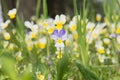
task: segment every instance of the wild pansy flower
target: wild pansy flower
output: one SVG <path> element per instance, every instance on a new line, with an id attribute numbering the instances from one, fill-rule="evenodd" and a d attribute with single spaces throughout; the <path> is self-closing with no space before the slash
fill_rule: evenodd
<path id="1" fill-rule="evenodd" d="M 22 52 L 20 51 L 18 51 L 15 56 L 16 60 L 20 61 L 23 57 L 22 56 Z"/>
<path id="2" fill-rule="evenodd" d="M 74 16 L 72 20 L 73 21 L 77 22 L 77 18 L 79 21 L 81 17 L 80 16 L 79 14 L 78 16 Z"/>
<path id="3" fill-rule="evenodd" d="M 36 72 L 37 79 L 40 80 L 44 80 L 44 75 L 41 74 L 41 72 Z"/>
<path id="4" fill-rule="evenodd" d="M 15 8 L 11 10 L 9 10 L 8 15 L 10 18 L 10 19 L 14 19 L 16 16 L 17 10 Z"/>
<path id="5" fill-rule="evenodd" d="M 3 43 L 3 47 L 6 48 L 8 47 L 9 43 L 9 41 L 4 41 Z"/>
<path id="6" fill-rule="evenodd" d="M 107 56 L 103 55 L 98 54 L 98 58 L 101 63 L 104 63 L 104 60 L 107 58 L 105 57 Z"/>
<path id="7" fill-rule="evenodd" d="M 63 29 L 59 30 L 54 30 L 54 31 L 51 37 L 54 41 L 55 39 L 55 47 L 60 48 L 64 48 L 64 45 L 63 40 L 64 42 L 67 38 L 67 32 Z"/>
<path id="8" fill-rule="evenodd" d="M 11 38 L 10 34 L 9 33 L 9 32 L 4 31 L 3 34 L 4 39 L 6 40 L 10 40 Z"/>
<path id="9" fill-rule="evenodd" d="M 47 29 L 49 34 L 52 34 L 53 33 L 55 28 L 53 27 L 55 26 L 49 26 Z"/>
<path id="10" fill-rule="evenodd" d="M 115 31 L 115 23 L 111 23 L 110 25 L 110 29 L 109 27 L 111 33 L 114 33 Z"/>
<path id="11" fill-rule="evenodd" d="M 106 45 L 109 45 L 110 43 L 110 39 L 108 38 L 104 38 L 103 41 Z"/>
<path id="12" fill-rule="evenodd" d="M 98 48 L 97 46 L 97 52 L 101 54 L 105 53 L 105 50 L 103 46 L 99 46 Z"/>
<path id="13" fill-rule="evenodd" d="M 13 51 L 15 47 L 16 47 L 14 43 L 10 43 L 8 47 L 9 50 L 12 51 Z"/>
<path id="14" fill-rule="evenodd" d="M 89 27 L 87 27 L 88 28 L 88 31 L 86 36 L 86 41 L 87 43 L 91 44 L 94 39 L 97 39 L 101 33 L 101 32 L 106 25 L 105 23 L 99 23 L 96 25 L 96 27 L 95 27 L 95 24 L 92 23 L 90 23 L 92 27 L 93 26 L 91 29 Z M 95 27 L 95 28 L 94 27 Z M 94 28 L 94 29 L 93 28 Z M 93 29 L 93 30 L 92 29 Z"/>
<path id="15" fill-rule="evenodd" d="M 98 36 L 100 35 L 100 33 L 102 30 L 106 25 L 105 23 L 98 23 L 92 33 L 92 37 L 95 39 L 99 37 Z"/>
<path id="16" fill-rule="evenodd" d="M 54 31 L 51 37 L 54 41 L 55 39 L 55 47 L 57 48 L 56 55 L 57 53 L 57 57 L 58 59 L 62 58 L 63 50 L 65 46 L 63 42 L 64 41 L 67 39 L 67 32 L 63 29 L 59 30 L 54 30 Z"/>
<path id="17" fill-rule="evenodd" d="M 28 34 L 26 34 L 25 40 L 27 47 L 28 50 L 31 51 L 33 49 L 34 43 L 32 40 L 31 36 Z"/>
<path id="18" fill-rule="evenodd" d="M 95 45 L 96 49 L 99 54 L 101 54 L 105 53 L 105 49 L 103 45 L 103 42 L 100 40 L 98 40 Z"/>
<path id="19" fill-rule="evenodd" d="M 73 37 L 75 41 L 76 40 L 78 39 L 78 32 L 76 31 L 71 32 L 73 33 Z"/>
<path id="20" fill-rule="evenodd" d="M 0 26 L 3 28 L 1 29 L 3 29 L 7 28 L 10 22 L 10 20 L 6 20 L 3 24 L 2 22 Z"/>
<path id="21" fill-rule="evenodd" d="M 43 37 L 39 39 L 34 42 L 36 48 L 41 48 L 42 49 L 46 48 L 47 41 L 46 37 Z"/>
<path id="22" fill-rule="evenodd" d="M 37 31 L 31 31 L 30 33 L 29 31 L 29 36 L 33 39 L 37 38 Z"/>
<path id="23" fill-rule="evenodd" d="M 38 29 L 38 25 L 34 24 L 33 22 L 25 21 L 24 25 L 28 28 L 32 30 L 33 31 L 37 31 Z"/>
<path id="24" fill-rule="evenodd" d="M 102 17 L 101 14 L 96 14 L 96 19 L 99 23 L 100 22 Z"/>
<path id="25" fill-rule="evenodd" d="M 69 26 L 70 30 L 71 31 L 75 31 L 77 28 L 76 22 L 75 21 L 71 21 Z"/>
<path id="26" fill-rule="evenodd" d="M 42 32 L 44 28 L 45 34 L 47 29 L 48 34 L 52 34 L 55 28 L 54 20 L 51 18 L 49 18 L 45 20 L 44 19 L 43 23 L 40 24 L 43 29 L 42 28 Z"/>
<path id="27" fill-rule="evenodd" d="M 28 45 L 27 43 L 27 48 L 29 51 L 33 51 L 32 50 L 34 46 L 34 43 L 31 41 Z"/>
<path id="28" fill-rule="evenodd" d="M 56 25 L 56 29 L 60 30 L 61 28 L 62 30 L 64 23 L 65 25 L 66 20 L 66 16 L 62 14 L 60 15 L 56 15 L 55 17 L 54 24 Z"/>
<path id="29" fill-rule="evenodd" d="M 107 48 L 106 50 L 106 54 L 110 55 L 109 54 L 111 53 L 110 48 Z"/>
<path id="30" fill-rule="evenodd" d="M 44 80 L 44 76 L 42 74 L 38 74 L 40 75 L 37 75 L 38 79 L 39 80 Z"/>
<path id="31" fill-rule="evenodd" d="M 44 21 L 42 24 L 42 25 L 45 29 L 48 25 L 47 21 Z"/>
<path id="32" fill-rule="evenodd" d="M 66 46 L 70 46 L 73 41 L 73 35 L 71 34 L 69 34 L 68 37 L 65 42 Z"/>
<path id="33" fill-rule="evenodd" d="M 32 38 L 37 38 L 38 30 L 39 26 L 38 28 L 38 25 L 34 24 L 33 22 L 25 21 L 24 25 L 28 28 L 32 30 L 29 32 L 29 36 Z"/>
<path id="34" fill-rule="evenodd" d="M 95 23 L 91 22 L 88 22 L 86 26 L 87 30 L 92 31 L 93 31 L 94 27 L 95 27 Z"/>
<path id="35" fill-rule="evenodd" d="M 44 37 L 42 38 L 40 38 L 39 41 L 40 42 L 39 46 L 42 50 L 43 49 L 45 48 L 47 43 L 47 39 Z"/>
<path id="36" fill-rule="evenodd" d="M 48 24 L 49 24 L 46 29 L 47 29 L 48 33 L 51 34 L 54 32 L 55 26 L 53 19 L 49 18 L 51 19 L 47 19 Z"/>
<path id="37" fill-rule="evenodd" d="M 32 40 L 30 36 L 28 35 L 30 34 L 26 34 L 25 39 L 26 44 L 30 44 Z"/>

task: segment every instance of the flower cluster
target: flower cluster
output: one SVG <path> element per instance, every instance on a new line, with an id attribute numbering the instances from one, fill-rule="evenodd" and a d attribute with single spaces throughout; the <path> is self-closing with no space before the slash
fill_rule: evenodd
<path id="1" fill-rule="evenodd" d="M 89 58 L 88 64 L 102 66 L 115 65 L 119 62 L 116 57 L 119 57 L 120 53 L 120 22 L 114 22 L 114 20 L 109 21 L 106 16 L 102 22 L 102 15 L 98 14 L 96 16 L 96 23 L 95 21 L 91 21 L 88 19 L 83 20 L 81 16 L 80 15 L 74 16 L 71 20 L 67 20 L 67 16 L 63 14 L 59 15 L 56 15 L 54 19 L 53 18 L 33 20 L 29 21 L 19 22 L 15 21 L 17 25 L 13 26 L 12 22 L 12 20 L 19 16 L 16 15 L 17 11 L 16 9 L 13 9 L 8 12 L 9 19 L 2 23 L 0 23 L 1 32 L 2 38 L 1 36 L 0 48 L 1 52 L 0 55 L 2 55 L 2 51 L 4 53 L 9 52 L 16 61 L 16 66 L 19 73 L 20 71 L 20 75 L 25 71 L 23 70 L 27 70 L 27 65 L 28 67 L 30 63 L 30 72 L 34 72 L 35 78 L 35 79 L 42 80 L 46 80 L 48 77 L 52 80 L 52 78 L 51 77 L 57 74 L 56 70 L 55 64 L 57 61 L 62 61 L 64 58 L 64 54 L 67 54 L 71 63 L 71 64 L 78 60 L 82 61 L 83 57 L 85 57 L 84 54 L 86 54 L 89 56 L 88 60 Z M 73 71 L 75 68 L 75 72 L 71 73 L 70 74 L 68 80 L 77 71 L 76 67 L 70 67 Z M 2 63 L 0 58 L 0 70 L 2 67 Z M 21 27 L 17 27 L 19 23 L 23 24 L 18 26 L 20 26 Z M 81 50 L 85 48 L 85 49 L 87 51 Z M 22 26 L 25 29 L 21 29 Z M 69 80 L 73 80 L 75 79 L 71 79 Z M 61 62 L 59 63 L 62 64 Z"/>

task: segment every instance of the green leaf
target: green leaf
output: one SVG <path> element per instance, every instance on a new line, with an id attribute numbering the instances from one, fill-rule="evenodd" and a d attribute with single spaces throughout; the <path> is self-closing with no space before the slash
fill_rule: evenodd
<path id="1" fill-rule="evenodd" d="M 85 80 L 100 80 L 94 72 L 92 71 L 87 67 L 86 67 L 79 63 L 76 63 L 77 66 L 82 75 Z"/>
<path id="2" fill-rule="evenodd" d="M 31 71 L 30 72 L 31 66 L 32 65 L 29 65 L 22 74 L 21 79 L 22 80 L 32 80 L 32 75 L 33 75 Z"/>
<path id="3" fill-rule="evenodd" d="M 2 55 L 0 58 L 0 59 L 2 63 L 2 71 L 5 75 L 9 76 L 10 80 L 19 80 L 17 76 L 19 76 L 16 74 L 18 74 L 15 68 L 15 61 L 13 57 L 7 54 L 8 55 Z"/>

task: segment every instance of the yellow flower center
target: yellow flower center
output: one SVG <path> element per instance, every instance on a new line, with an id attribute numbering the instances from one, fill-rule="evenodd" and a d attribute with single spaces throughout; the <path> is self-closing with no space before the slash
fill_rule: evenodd
<path id="1" fill-rule="evenodd" d="M 9 33 L 3 33 L 5 41 L 6 40 L 10 40 L 10 38 L 11 38 Z"/>
<path id="2" fill-rule="evenodd" d="M 36 38 L 36 33 L 32 32 L 31 31 L 31 35 L 30 33 L 31 38 Z"/>
<path id="3" fill-rule="evenodd" d="M 94 35 L 92 35 L 94 39 L 95 39 L 99 36 L 95 33 L 92 34 Z"/>
<path id="4" fill-rule="evenodd" d="M 91 31 L 93 31 L 94 26 L 93 28 L 92 26 L 88 29 Z"/>
<path id="5" fill-rule="evenodd" d="M 14 50 L 14 45 L 12 44 L 10 44 L 8 48 L 11 52 L 12 51 Z"/>
<path id="6" fill-rule="evenodd" d="M 44 80 L 44 76 L 40 74 L 38 76 L 38 80 Z"/>
<path id="7" fill-rule="evenodd" d="M 97 49 L 98 53 L 103 54 L 105 52 L 104 49 L 98 49 L 98 51 Z"/>
<path id="8" fill-rule="evenodd" d="M 11 14 L 9 15 L 10 19 L 14 19 L 16 16 L 16 14 Z"/>
<path id="9" fill-rule="evenodd" d="M 46 46 L 46 44 L 45 43 L 41 43 L 40 46 L 40 48 L 44 49 Z"/>
<path id="10" fill-rule="evenodd" d="M 111 44 L 110 43 L 109 39 L 108 41 L 104 41 L 105 44 L 107 45 Z"/>
<path id="11" fill-rule="evenodd" d="M 78 34 L 74 34 L 74 39 L 77 40 L 78 38 Z"/>
<path id="12" fill-rule="evenodd" d="M 52 34 L 54 30 L 53 28 L 49 28 L 48 31 L 49 34 Z"/>
<path id="13" fill-rule="evenodd" d="M 66 46 L 69 46 L 70 44 L 70 40 L 66 40 L 65 42 Z"/>
<path id="14" fill-rule="evenodd" d="M 71 27 L 71 31 L 77 30 L 75 29 L 77 28 L 76 25 L 74 25 Z"/>
<path id="15" fill-rule="evenodd" d="M 58 30 L 63 28 L 63 24 L 60 22 L 56 24 L 56 27 Z"/>
<path id="16" fill-rule="evenodd" d="M 99 23 L 101 20 L 101 15 L 97 15 L 96 18 L 96 19 Z"/>
<path id="17" fill-rule="evenodd" d="M 61 41 L 63 40 L 59 39 L 57 40 L 58 44 L 61 44 L 63 42 Z"/>
<path id="18" fill-rule="evenodd" d="M 60 59 L 62 58 L 62 53 L 60 51 L 57 55 L 57 58 Z"/>
<path id="19" fill-rule="evenodd" d="M 45 28 L 47 27 L 47 23 L 45 21 L 43 24 L 44 29 Z"/>
<path id="20" fill-rule="evenodd" d="M 28 45 L 28 47 L 27 47 L 30 52 L 33 48 L 33 46 L 32 45 Z"/>
<path id="21" fill-rule="evenodd" d="M 117 28 L 116 31 L 117 34 L 120 34 L 120 28 Z"/>

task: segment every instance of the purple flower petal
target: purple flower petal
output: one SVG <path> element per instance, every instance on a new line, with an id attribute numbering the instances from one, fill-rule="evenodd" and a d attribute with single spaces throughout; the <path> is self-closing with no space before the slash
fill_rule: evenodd
<path id="1" fill-rule="evenodd" d="M 59 36 L 61 37 L 65 35 L 66 32 L 63 28 L 61 31 L 60 29 Z"/>
<path id="2" fill-rule="evenodd" d="M 58 36 L 60 36 L 58 34 L 58 30 L 54 30 L 53 35 Z"/>

